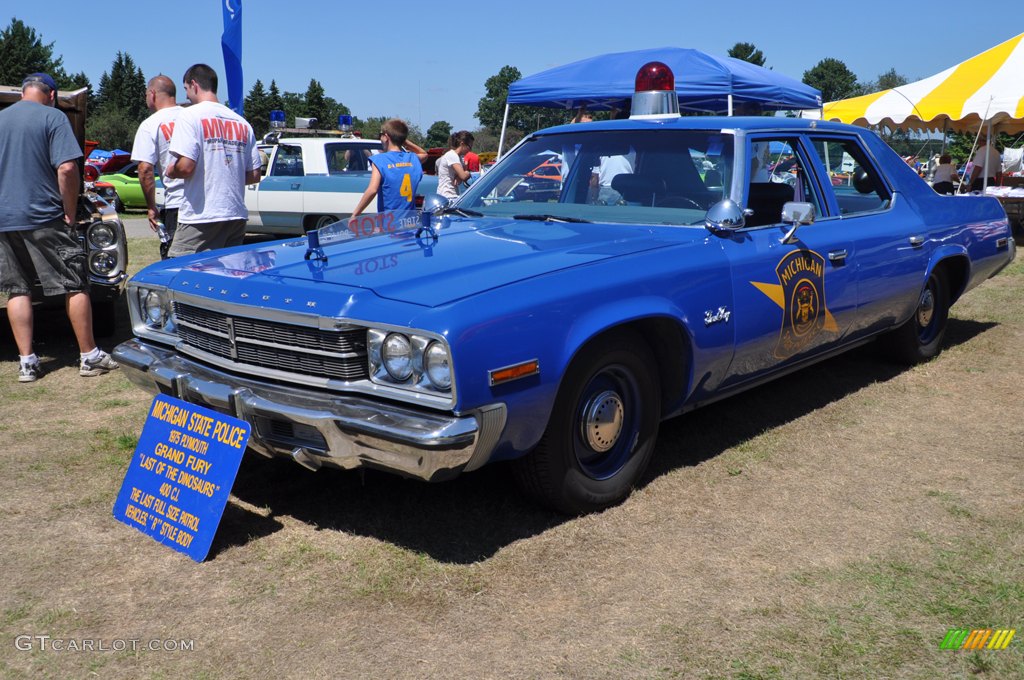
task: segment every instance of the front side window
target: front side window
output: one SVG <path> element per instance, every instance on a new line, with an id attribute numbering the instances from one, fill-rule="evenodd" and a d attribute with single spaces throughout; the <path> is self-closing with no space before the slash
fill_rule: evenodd
<path id="1" fill-rule="evenodd" d="M 748 174 L 749 180 L 746 192 L 745 206 L 748 211 L 745 222 L 747 226 L 762 226 L 780 223 L 783 207 L 788 202 L 804 202 L 813 204 L 818 214 L 822 214 L 823 203 L 808 170 L 808 164 L 802 152 L 797 138 L 779 137 L 756 137 L 750 141 Z"/>
<path id="2" fill-rule="evenodd" d="M 301 147 L 297 146 L 279 145 L 276 154 L 271 172 L 271 176 L 304 176 L 304 171 Z"/>
<path id="3" fill-rule="evenodd" d="M 819 157 L 829 177 L 840 215 L 845 216 L 872 212 L 889 208 L 891 195 L 887 186 L 871 162 L 867 154 L 856 140 L 845 138 L 832 138 L 821 136 L 812 138 L 812 145 Z"/>
<path id="4" fill-rule="evenodd" d="M 721 200 L 731 183 L 734 141 L 732 135 L 714 131 L 646 130 L 590 130 L 552 135 L 538 135 L 528 139 L 479 180 L 459 199 L 459 206 L 491 216 L 538 218 L 545 216 L 582 221 L 663 224 L 702 224 L 707 208 Z"/>

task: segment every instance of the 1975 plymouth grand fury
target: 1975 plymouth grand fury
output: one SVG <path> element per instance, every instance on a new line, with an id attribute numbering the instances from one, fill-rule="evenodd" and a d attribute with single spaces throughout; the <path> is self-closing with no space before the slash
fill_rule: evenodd
<path id="1" fill-rule="evenodd" d="M 877 338 L 894 359 L 924 361 L 940 352 L 950 304 L 1010 263 L 1016 253 L 1006 215 L 995 198 L 938 196 L 872 132 L 851 126 L 783 118 L 678 117 L 670 101 L 648 110 L 635 96 L 632 119 L 555 127 L 530 135 L 452 205 L 438 208 L 418 227 L 401 229 L 386 214 L 313 232 L 313 237 L 207 253 L 151 265 L 129 282 L 129 303 L 136 337 L 118 346 L 114 356 L 137 385 L 235 415 L 252 423 L 251 449 L 264 455 L 287 455 L 306 467 L 378 468 L 431 481 L 508 459 L 526 491 L 558 510 L 576 514 L 606 507 L 625 498 L 653 455 L 659 422 Z M 558 168 L 545 187 L 523 178 L 545 163 Z"/>

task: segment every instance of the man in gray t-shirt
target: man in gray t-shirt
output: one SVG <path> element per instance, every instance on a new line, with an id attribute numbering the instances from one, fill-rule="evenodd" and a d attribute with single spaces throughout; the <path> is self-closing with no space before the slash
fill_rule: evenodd
<path id="1" fill-rule="evenodd" d="M 0 112 L 0 292 L 8 294 L 7 312 L 19 354 L 19 382 L 33 382 L 41 375 L 41 365 L 33 350 L 33 311 L 31 297 L 33 282 L 39 279 L 44 295 L 65 295 L 67 311 L 81 352 L 80 376 L 96 376 L 118 367 L 117 363 L 96 346 L 93 335 L 86 255 L 73 230 L 76 223 L 80 185 L 78 160 L 83 156 L 66 117 L 54 107 L 57 91 L 56 84 L 48 74 L 36 73 L 25 78 L 22 87 L 22 100 Z"/>

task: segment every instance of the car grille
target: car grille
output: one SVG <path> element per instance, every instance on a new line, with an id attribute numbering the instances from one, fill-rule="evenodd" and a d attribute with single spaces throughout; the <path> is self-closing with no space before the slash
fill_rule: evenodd
<path id="1" fill-rule="evenodd" d="M 321 378 L 344 380 L 358 380 L 368 378 L 366 331 L 362 328 L 350 328 L 338 330 L 323 330 L 318 328 L 250 318 L 205 309 L 175 301 L 174 309 L 178 333 L 185 344 L 207 353 L 241 364 L 272 369 Z"/>

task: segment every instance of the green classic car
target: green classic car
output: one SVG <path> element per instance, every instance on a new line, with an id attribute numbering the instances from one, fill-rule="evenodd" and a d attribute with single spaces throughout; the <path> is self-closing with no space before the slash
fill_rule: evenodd
<path id="1" fill-rule="evenodd" d="M 125 210 L 147 210 L 147 205 L 142 190 L 138 175 L 138 162 L 133 162 L 119 169 L 116 173 L 100 175 L 94 184 L 94 188 L 97 193 L 114 206 L 119 213 Z M 163 196 L 164 190 L 160 178 L 156 175 L 156 199 L 158 206 L 163 204 Z"/>

